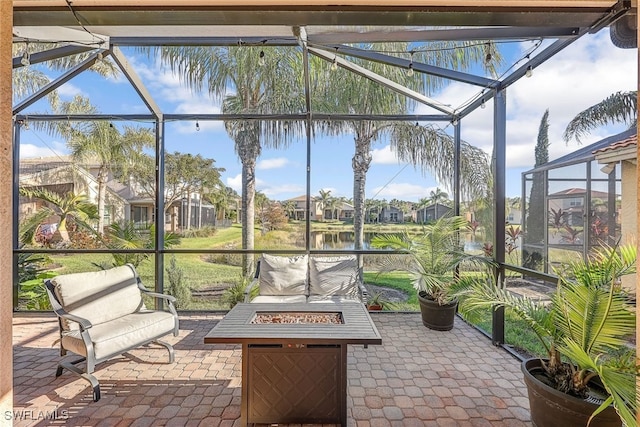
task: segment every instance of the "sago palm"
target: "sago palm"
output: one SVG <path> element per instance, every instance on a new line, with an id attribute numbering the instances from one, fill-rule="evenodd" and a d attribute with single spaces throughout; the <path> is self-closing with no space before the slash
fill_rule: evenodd
<path id="1" fill-rule="evenodd" d="M 77 225 L 88 231 L 94 232 L 93 223 L 98 219 L 98 211 L 96 205 L 90 202 L 86 195 L 80 195 L 69 193 L 62 195 L 40 188 L 23 188 L 20 189 L 20 196 L 35 199 L 39 199 L 47 203 L 38 209 L 35 213 L 24 220 L 20 225 L 20 241 L 24 243 L 34 243 L 36 234 L 40 226 L 47 219 L 55 216 L 59 217 L 59 221 L 57 229 L 60 234 L 62 241 L 66 244 L 70 243 L 70 239 L 67 227 L 68 222 L 71 220 Z"/>
<path id="2" fill-rule="evenodd" d="M 525 297 L 517 296 L 505 289 L 494 286 L 492 281 L 477 281 L 462 295 L 461 312 L 472 315 L 479 310 L 503 307 L 511 310 L 529 325 L 547 350 L 548 358 L 544 360 L 543 367 L 559 391 L 580 397 L 586 397 L 589 392 L 590 381 L 595 377 L 599 378 L 608 395 L 593 416 L 612 403 L 627 426 L 635 425 L 637 402 L 635 392 L 635 360 L 629 353 L 625 340 L 635 333 L 635 316 L 625 294 L 621 291 L 619 279 L 622 275 L 635 273 L 636 246 L 628 244 L 618 248 L 606 247 L 595 250 L 587 260 L 580 260 L 570 263 L 566 272 L 559 276 L 557 289 L 549 303 Z"/>
<path id="3" fill-rule="evenodd" d="M 441 306 L 455 300 L 458 289 L 458 277 L 453 275 L 455 268 L 465 262 L 471 262 L 489 265 L 490 261 L 485 258 L 475 256 L 464 252 L 460 240 L 459 233 L 468 228 L 468 222 L 463 217 L 457 216 L 449 217 L 445 216 L 423 226 L 421 232 L 414 234 L 410 234 L 406 231 L 400 234 L 382 234 L 374 236 L 371 241 L 371 246 L 375 248 L 390 249 L 403 253 L 402 255 L 391 255 L 381 258 L 381 269 L 385 271 L 405 271 L 409 273 L 414 288 L 426 298 L 435 301 Z"/>

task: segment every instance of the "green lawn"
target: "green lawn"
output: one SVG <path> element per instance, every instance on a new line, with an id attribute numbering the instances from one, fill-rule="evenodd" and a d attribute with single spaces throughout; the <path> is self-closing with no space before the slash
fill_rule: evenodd
<path id="1" fill-rule="evenodd" d="M 212 309 L 227 308 L 217 303 L 222 291 L 239 280 L 241 276 L 241 255 L 228 253 L 178 253 L 165 255 L 165 269 L 170 265 L 171 258 L 175 257 L 178 267 L 182 270 L 183 278 L 193 293 L 192 302 L 183 309 Z M 409 297 L 405 303 L 395 305 L 393 309 L 401 311 L 415 311 L 419 310 L 416 292 L 411 283 L 407 273 L 401 272 L 376 272 L 374 262 L 372 267 L 365 267 L 364 279 L 366 284 L 394 289 L 404 293 Z M 242 228 L 240 224 L 234 224 L 230 227 L 218 229 L 212 236 L 182 238 L 174 249 L 204 250 L 240 249 Z M 272 231 L 262 235 L 260 229 L 255 229 L 255 249 L 294 249 L 299 250 L 304 248 L 304 222 L 291 223 L 285 230 Z M 68 254 L 51 256 L 55 271 L 60 274 L 93 270 L 98 269 L 93 264 L 110 264 L 114 261 L 109 254 Z M 145 285 L 149 288 L 155 288 L 154 277 L 154 257 L 152 256 L 138 265 L 138 271 Z M 393 232 L 405 229 L 406 225 L 387 225 L 367 224 L 367 231 Z M 318 228 L 352 230 L 352 225 L 335 222 L 318 222 L 313 224 L 314 231 Z M 413 225 L 416 230 L 421 227 Z M 168 277 L 165 271 L 165 282 Z"/>
<path id="2" fill-rule="evenodd" d="M 513 346 L 515 350 L 521 353 L 526 357 L 546 357 L 547 353 L 543 345 L 541 344 L 539 339 L 527 324 L 517 316 L 508 310 L 505 313 L 505 340 L 508 345 Z M 490 311 L 487 310 L 485 313 L 480 314 L 470 322 L 487 333 L 491 333 L 492 329 L 492 317 Z"/>

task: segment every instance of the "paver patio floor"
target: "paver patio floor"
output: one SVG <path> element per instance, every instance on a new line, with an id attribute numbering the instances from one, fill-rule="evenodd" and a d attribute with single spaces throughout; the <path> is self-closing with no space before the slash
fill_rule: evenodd
<path id="1" fill-rule="evenodd" d="M 227 426 L 239 426 L 241 390 L 241 347 L 237 345 L 204 345 L 203 337 L 225 313 L 180 314 L 180 336 L 165 339 L 175 345 L 175 364 L 166 364 L 167 352 L 158 346 L 138 349 L 99 365 L 95 374 L 101 384 L 102 398 L 93 403 L 88 382 L 67 371 L 55 379 L 56 364 L 59 359 L 57 321 L 53 316 L 16 313 L 13 320 L 14 366 L 14 426 Z M 519 362 L 502 349 L 494 347 L 487 338 L 459 319 L 451 332 L 435 332 L 422 326 L 419 313 L 373 313 L 373 318 L 383 338 L 382 346 L 348 346 L 348 427 L 422 426 L 531 426 L 528 401 Z"/>

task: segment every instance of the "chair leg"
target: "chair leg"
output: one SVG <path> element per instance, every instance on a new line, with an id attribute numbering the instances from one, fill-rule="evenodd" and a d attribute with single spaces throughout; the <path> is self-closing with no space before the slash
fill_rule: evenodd
<path id="1" fill-rule="evenodd" d="M 75 365 L 87 359 L 82 358 L 81 359 L 69 362 L 63 361 L 59 362 L 56 376 L 59 376 L 58 371 L 61 375 L 63 368 L 68 370 L 78 375 L 82 378 L 89 382 L 92 388 L 93 400 L 97 402 L 100 398 L 100 388 L 99 383 L 96 377 L 91 374 L 85 372 L 76 366 Z"/>
<path id="2" fill-rule="evenodd" d="M 174 363 L 175 358 L 174 357 L 174 351 L 172 345 L 169 344 L 169 343 L 159 340 L 154 341 L 154 342 L 164 347 L 168 350 L 169 354 L 169 364 Z"/>
<path id="3" fill-rule="evenodd" d="M 68 365 L 76 365 L 85 361 L 86 361 L 86 357 L 82 357 L 82 358 L 72 361 L 66 362 L 68 361 L 63 361 L 59 363 L 56 372 L 56 377 L 58 377 L 62 375 L 64 367 L 75 372 L 75 370 L 68 368 Z"/>

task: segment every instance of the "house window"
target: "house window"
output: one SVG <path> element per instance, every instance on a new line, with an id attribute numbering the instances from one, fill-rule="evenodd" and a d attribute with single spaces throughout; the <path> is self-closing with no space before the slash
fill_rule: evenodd
<path id="1" fill-rule="evenodd" d="M 105 227 L 111 224 L 111 214 L 112 206 L 106 205 L 104 209 L 103 218 Z"/>
<path id="2" fill-rule="evenodd" d="M 148 220 L 147 213 L 147 207 L 135 206 L 132 208 L 133 218 L 133 222 L 137 225 L 146 224 Z"/>

